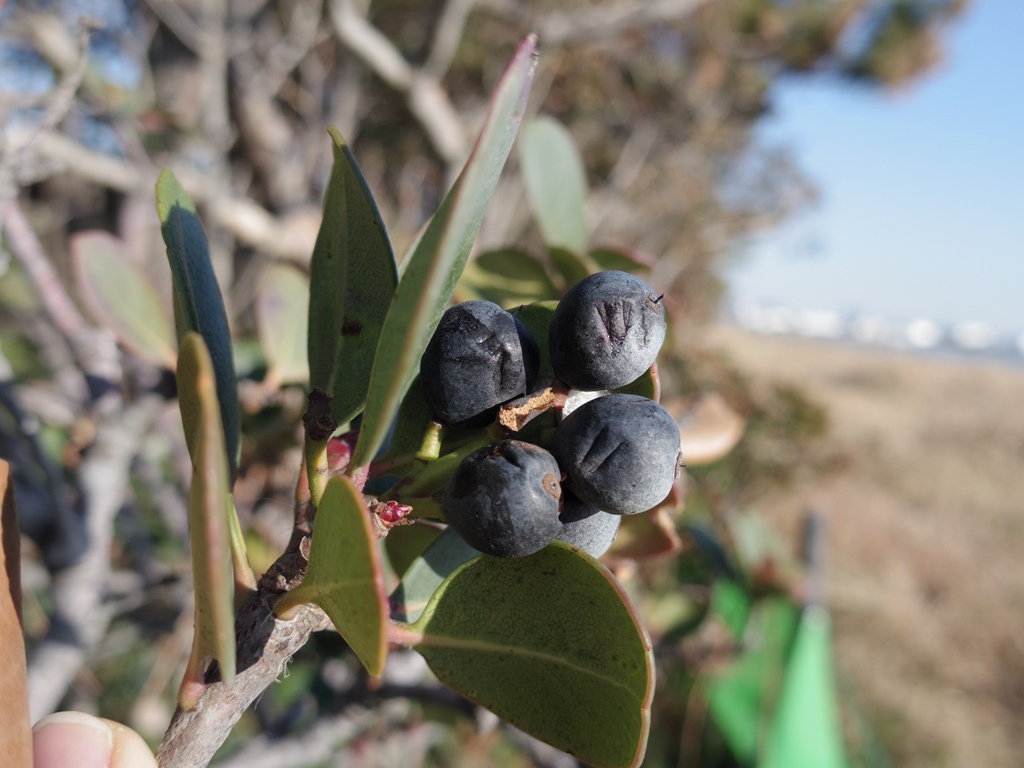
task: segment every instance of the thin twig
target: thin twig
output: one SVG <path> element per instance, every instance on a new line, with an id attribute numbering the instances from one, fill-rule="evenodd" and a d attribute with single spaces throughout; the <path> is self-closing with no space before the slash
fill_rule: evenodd
<path id="1" fill-rule="evenodd" d="M 312 251 L 312 239 L 303 227 L 288 227 L 252 200 L 234 197 L 218 197 L 214 182 L 208 177 L 186 167 L 174 169 L 181 183 L 197 203 L 207 204 L 207 211 L 213 223 L 223 227 L 242 242 L 260 249 L 269 255 L 300 262 L 307 262 Z M 35 158 L 21 162 L 15 170 L 15 181 L 23 187 L 62 172 L 68 172 L 104 187 L 122 192 L 151 191 L 156 182 L 158 170 L 151 166 L 139 163 L 128 163 L 88 149 L 79 143 L 57 132 L 49 131 L 40 134 L 33 147 Z"/>
<path id="2" fill-rule="evenodd" d="M 408 717 L 408 704 L 400 701 L 393 701 L 376 708 L 348 707 L 338 716 L 320 719 L 311 727 L 298 736 L 276 740 L 262 735 L 250 741 L 239 751 L 226 760 L 218 762 L 218 768 L 300 768 L 329 761 L 343 744 L 351 741 L 370 729 L 379 727 L 382 722 L 396 722 Z"/>
<path id="3" fill-rule="evenodd" d="M 308 604 L 300 607 L 290 621 L 276 620 L 271 604 L 278 595 L 300 582 L 304 573 L 305 561 L 298 552 L 289 551 L 282 556 L 260 581 L 258 590 L 238 614 L 235 626 L 237 646 L 237 673 L 232 686 L 225 685 L 213 669 L 207 676 L 207 686 L 198 704 L 191 710 L 176 710 L 157 754 L 158 764 L 165 768 L 205 768 L 236 722 L 261 693 L 281 675 L 292 656 L 305 645 L 311 632 L 329 628 L 330 622 L 320 609 Z"/>
<path id="4" fill-rule="evenodd" d="M 266 89 L 263 72 L 266 68 L 259 68 L 255 53 L 248 52 L 236 55 L 232 71 L 232 79 L 235 89 L 236 123 L 242 140 L 248 148 L 252 163 L 263 177 L 268 196 L 276 208 L 286 210 L 305 201 L 307 197 L 308 183 L 302 163 L 303 142 L 296 140 L 295 129 L 275 101 L 273 92 Z"/>
<path id="5" fill-rule="evenodd" d="M 201 79 L 205 89 L 201 121 L 207 139 L 211 141 L 220 162 L 224 162 L 226 153 L 230 145 L 232 131 L 229 113 L 228 90 L 228 45 L 226 37 L 226 30 L 228 23 L 228 9 L 226 0 L 201 0 L 201 48 L 199 52 Z"/>
<path id="6" fill-rule="evenodd" d="M 46 637 L 34 650 L 29 660 L 28 676 L 31 716 L 33 723 L 56 708 L 83 664 L 88 653 L 104 636 L 111 616 L 109 609 L 103 603 L 110 574 L 110 549 L 113 533 L 113 520 L 124 501 L 128 486 L 128 469 L 142 438 L 149 430 L 165 401 L 159 395 L 146 395 L 127 407 L 112 410 L 99 423 L 96 437 L 79 471 L 80 485 L 85 501 L 87 531 L 89 539 L 88 551 L 78 563 L 54 575 L 52 595 L 54 607 L 53 619 Z"/>
<path id="7" fill-rule="evenodd" d="M 10 245 L 11 250 L 22 265 L 30 281 L 35 288 L 46 312 L 61 333 L 70 339 L 86 324 L 83 317 L 69 297 L 26 218 L 17 200 L 12 199 L 0 204 L 0 224 Z"/>
<path id="8" fill-rule="evenodd" d="M 470 14 L 476 4 L 476 0 L 448 0 L 438 20 L 433 37 L 433 42 L 429 56 L 422 68 L 424 73 L 439 80 L 445 76 L 452 64 L 463 36 L 464 30 Z"/>
<path id="9" fill-rule="evenodd" d="M 650 26 L 657 23 L 682 19 L 711 0 L 635 0 L 628 2 L 617 0 L 597 6 L 587 5 L 571 11 L 551 12 L 544 15 L 538 22 L 539 39 L 547 46 L 557 47 L 618 37 L 631 30 Z M 518 13 L 519 9 L 512 3 L 507 7 Z"/>
<path id="10" fill-rule="evenodd" d="M 67 341 L 73 353 L 77 367 L 85 374 L 89 384 L 89 397 L 95 400 L 101 397 L 121 380 L 120 360 L 113 334 L 108 331 L 95 329 L 87 323 L 71 300 L 46 255 L 41 244 L 29 225 L 16 198 L 0 203 L 0 224 L 6 232 L 12 251 L 21 263 L 37 292 L 50 319 Z"/>
<path id="11" fill-rule="evenodd" d="M 412 86 L 414 78 L 413 68 L 390 41 L 358 12 L 350 0 L 332 0 L 329 9 L 335 32 L 341 42 L 369 66 L 387 85 L 401 92 L 407 92 Z"/>
<path id="12" fill-rule="evenodd" d="M 12 142 L 11 137 L 6 135 L 0 136 L 0 201 L 13 195 L 11 172 L 21 158 L 30 152 L 33 144 L 40 134 L 54 129 L 67 115 L 85 75 L 88 59 L 89 37 L 95 22 L 82 20 L 79 25 L 76 57 L 73 63 L 63 74 L 56 88 L 46 96 L 46 106 L 41 122 L 22 135 L 20 142 Z"/>
<path id="13" fill-rule="evenodd" d="M 199 0 L 201 22 L 203 33 L 202 48 L 199 54 L 199 69 L 202 92 L 200 124 L 211 151 L 210 162 L 212 173 L 210 177 L 215 200 L 230 196 L 231 173 L 228 162 L 228 153 L 234 140 L 234 130 L 230 118 L 229 95 L 229 44 L 228 40 L 229 12 L 228 0 Z M 235 242 L 229 230 L 212 226 L 208 232 L 210 258 L 219 284 L 227 287 L 234 284 L 234 256 Z M 224 298 L 231 312 L 231 293 L 227 292 Z"/>
<path id="14" fill-rule="evenodd" d="M 806 511 L 803 530 L 803 559 L 806 570 L 806 584 L 804 598 L 805 607 L 824 605 L 826 597 L 825 590 L 824 561 L 825 537 L 824 532 L 825 518 L 820 510 L 812 507 Z"/>
<path id="15" fill-rule="evenodd" d="M 146 0 L 146 3 L 156 16 L 185 46 L 198 55 L 202 48 L 203 40 L 203 33 L 201 28 L 188 14 L 179 3 L 174 0 Z"/>
<path id="16" fill-rule="evenodd" d="M 98 21 L 82 19 L 79 24 L 79 28 L 76 39 L 78 54 L 74 66 L 64 73 L 56 88 L 48 98 L 48 105 L 39 126 L 39 130 L 49 130 L 55 128 L 68 114 L 72 106 L 76 94 L 84 78 L 88 61 L 89 41 L 92 29 L 99 25 Z"/>
<path id="17" fill-rule="evenodd" d="M 83 371 L 77 366 L 67 339 L 42 312 L 26 317 L 23 331 L 38 352 L 39 361 L 48 370 L 53 372 L 50 382 L 24 382 L 19 387 L 19 396 L 24 407 L 44 423 L 70 429 L 81 414 L 82 404 L 87 402 L 89 397 L 89 384 Z"/>
<path id="18" fill-rule="evenodd" d="M 337 38 L 390 86 L 405 95 L 408 107 L 423 128 L 434 148 L 450 168 L 463 162 L 468 152 L 468 144 L 462 122 L 438 78 L 411 66 L 392 43 L 356 10 L 351 0 L 331 0 L 330 13 Z"/>
<path id="19" fill-rule="evenodd" d="M 288 30 L 271 49 L 265 57 L 259 80 L 264 93 L 272 96 L 278 93 L 288 76 L 310 53 L 321 38 L 320 22 L 323 0 L 298 0 L 290 10 Z"/>

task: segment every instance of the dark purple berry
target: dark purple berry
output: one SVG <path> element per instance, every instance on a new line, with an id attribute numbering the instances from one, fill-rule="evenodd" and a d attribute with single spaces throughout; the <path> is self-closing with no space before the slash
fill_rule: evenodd
<path id="1" fill-rule="evenodd" d="M 611 546 L 616 536 L 622 519 L 621 515 L 609 514 L 594 507 L 581 500 L 563 488 L 561 520 L 562 528 L 556 539 L 570 544 L 583 550 L 594 557 L 601 557 Z"/>
<path id="2" fill-rule="evenodd" d="M 443 315 L 421 359 L 420 368 L 421 381 L 427 398 L 436 417 L 444 423 L 457 423 L 472 419 L 509 400 L 526 393 L 528 384 L 522 338 L 523 332 L 511 314 L 492 302 L 473 300 L 451 307 Z"/>
<path id="3" fill-rule="evenodd" d="M 675 420 L 657 403 L 642 396 L 614 393 L 585 403 L 567 416 L 555 431 L 550 448 L 565 476 L 564 485 L 583 500 L 599 509 L 616 514 L 633 514 L 651 509 L 666 498 L 671 490 L 680 464 L 680 432 Z"/>
<path id="4" fill-rule="evenodd" d="M 442 499 L 442 507 L 446 521 L 467 544 L 483 553 L 503 557 L 516 557 L 531 554 L 547 546 L 562 530 L 559 514 L 561 491 L 559 466 L 549 451 L 532 444 L 513 440 L 503 440 L 471 453 L 460 463 L 446 485 Z"/>
<path id="5" fill-rule="evenodd" d="M 554 313 L 549 331 L 549 347 L 555 375 L 572 388 L 586 390 L 613 389 L 630 384 L 653 364 L 665 339 L 666 325 L 663 302 L 646 282 L 631 274 L 613 270 L 590 275 L 573 286 L 559 303 Z"/>

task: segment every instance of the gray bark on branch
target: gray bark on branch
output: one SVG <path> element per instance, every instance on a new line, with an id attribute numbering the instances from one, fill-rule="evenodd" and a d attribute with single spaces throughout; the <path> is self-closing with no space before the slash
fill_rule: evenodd
<path id="1" fill-rule="evenodd" d="M 290 621 L 277 620 L 271 607 L 274 598 L 302 581 L 306 561 L 297 551 L 288 550 L 260 580 L 257 591 L 240 611 L 236 620 L 237 670 L 234 682 L 230 687 L 221 682 L 214 668 L 207 673 L 208 685 L 196 707 L 189 710 L 177 709 L 157 753 L 158 764 L 163 768 L 203 768 L 207 765 L 247 708 L 281 675 L 290 659 L 307 641 L 312 632 L 330 628 L 330 621 L 318 606 L 302 605 Z"/>
<path id="2" fill-rule="evenodd" d="M 56 131 L 41 131 L 35 139 L 27 156 L 19 159 L 12 170 L 17 185 L 26 186 L 65 171 L 97 184 L 120 192 L 151 191 L 154 187 L 159 171 L 154 167 L 139 166 L 89 149 Z M 220 196 L 212 181 L 198 172 L 181 167 L 173 169 L 184 187 L 198 204 L 206 204 L 211 220 L 228 231 L 240 241 L 258 248 L 268 255 L 304 263 L 309 261 L 316 232 L 311 235 L 304 226 L 289 227 L 252 200 Z"/>
<path id="3" fill-rule="evenodd" d="M 465 161 L 469 146 L 462 120 L 453 106 L 436 73 L 429 73 L 424 69 L 418 69 L 409 64 L 392 42 L 356 10 L 351 0 L 331 0 L 330 15 L 338 39 L 390 86 L 404 95 L 410 111 L 421 125 L 435 149 L 451 170 Z"/>
<path id="4" fill-rule="evenodd" d="M 117 407 L 102 416 L 97 428 L 97 436 L 79 473 L 81 490 L 85 499 L 85 514 L 89 545 L 86 555 L 74 565 L 55 574 L 52 593 L 54 613 L 50 628 L 45 638 L 34 650 L 29 660 L 28 678 L 31 718 L 33 722 L 56 709 L 72 681 L 79 672 L 88 654 L 105 635 L 112 613 L 104 602 L 111 573 L 110 556 L 114 518 L 124 502 L 127 489 L 129 468 L 141 442 L 165 402 L 160 395 L 146 395 L 126 407 L 120 402 L 104 404 Z"/>

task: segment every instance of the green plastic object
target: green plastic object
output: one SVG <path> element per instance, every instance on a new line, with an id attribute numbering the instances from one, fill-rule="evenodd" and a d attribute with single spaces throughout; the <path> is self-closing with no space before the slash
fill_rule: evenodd
<path id="1" fill-rule="evenodd" d="M 742 646 L 745 650 L 730 664 L 705 681 L 708 711 L 738 761 L 744 765 L 754 765 L 763 747 L 779 694 L 791 645 L 799 618 L 797 607 L 789 600 L 776 597 L 763 599 L 752 606 L 743 624 Z M 722 612 L 722 604 L 712 607 L 715 612 Z M 737 597 L 726 591 L 731 600 Z"/>
<path id="2" fill-rule="evenodd" d="M 766 748 L 757 768 L 847 768 L 848 762 L 845 753 L 837 703 L 831 648 L 830 620 L 825 608 L 814 605 L 804 611 L 786 670 L 778 704 Z"/>

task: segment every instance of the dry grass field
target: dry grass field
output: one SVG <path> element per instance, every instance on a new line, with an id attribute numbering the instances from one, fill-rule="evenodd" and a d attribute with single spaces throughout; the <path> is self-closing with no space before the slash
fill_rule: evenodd
<path id="1" fill-rule="evenodd" d="M 723 353 L 756 381 L 795 382 L 829 412 L 828 449 L 846 457 L 841 469 L 812 484 L 805 482 L 758 503 L 758 510 L 786 532 L 792 532 L 805 508 L 814 504 L 826 515 L 828 600 L 833 613 L 837 666 L 844 693 L 868 712 L 897 766 L 909 768 L 1024 766 L 1024 371 L 992 364 L 933 361 L 836 345 L 755 336 L 733 328 L 720 327 L 710 331 L 702 343 Z"/>

